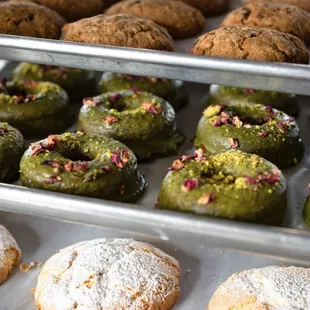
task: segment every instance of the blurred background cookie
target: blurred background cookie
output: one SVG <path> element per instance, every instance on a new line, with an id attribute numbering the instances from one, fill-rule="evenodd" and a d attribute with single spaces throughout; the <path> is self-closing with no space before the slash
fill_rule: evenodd
<path id="1" fill-rule="evenodd" d="M 259 2 L 269 2 L 278 3 L 294 5 L 303 9 L 309 12 L 310 12 L 310 1 L 308 0 L 248 0 L 248 2 L 258 3 Z"/>

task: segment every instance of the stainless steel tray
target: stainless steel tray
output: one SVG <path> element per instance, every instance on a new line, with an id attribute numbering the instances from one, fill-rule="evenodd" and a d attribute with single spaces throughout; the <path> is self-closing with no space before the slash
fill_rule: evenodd
<path id="1" fill-rule="evenodd" d="M 68 66 L 101 71 L 109 71 L 141 75 L 145 75 L 177 79 L 181 78 L 186 81 L 205 83 L 212 83 L 288 92 L 306 95 L 310 95 L 309 83 L 310 79 L 310 68 L 306 65 L 298 65 L 237 60 L 225 59 L 211 57 L 191 56 L 187 54 L 196 38 L 176 41 L 176 53 L 160 52 L 147 50 L 72 43 L 54 40 L 47 40 L 6 35 L 0 35 L 0 58 L 11 60 L 35 62 L 44 64 Z M 222 18 L 207 18 L 206 31 L 217 28 Z M 232 7 L 240 5 L 241 0 L 232 0 Z"/>
<path id="2" fill-rule="evenodd" d="M 300 256 L 298 249 L 291 249 L 287 248 L 283 251 L 277 253 L 273 256 L 269 255 L 263 240 L 260 245 L 256 247 L 255 252 L 239 239 L 229 241 L 227 237 L 234 232 L 228 230 L 223 238 L 214 236 L 210 233 L 206 234 L 203 239 L 197 239 L 194 235 L 178 234 L 171 234 L 167 231 L 159 227 L 137 233 L 120 230 L 58 222 L 54 220 L 42 219 L 31 216 L 20 215 L 5 213 L 0 213 L 0 224 L 4 224 L 10 230 L 17 240 L 23 252 L 23 263 L 28 264 L 32 262 L 43 262 L 61 248 L 80 241 L 96 238 L 107 238 L 112 237 L 130 238 L 151 243 L 165 251 L 179 260 L 181 268 L 181 297 L 172 309 L 178 310 L 199 309 L 204 310 L 210 298 L 218 285 L 233 273 L 246 269 L 271 265 L 298 265 L 306 267 L 310 267 L 309 259 L 310 255 L 309 239 L 304 241 L 300 246 L 307 249 L 307 256 Z M 0 310 L 34 310 L 35 306 L 31 289 L 36 287 L 36 280 L 40 270 L 36 268 L 26 273 L 21 272 L 16 267 L 14 272 L 0 288 Z"/>

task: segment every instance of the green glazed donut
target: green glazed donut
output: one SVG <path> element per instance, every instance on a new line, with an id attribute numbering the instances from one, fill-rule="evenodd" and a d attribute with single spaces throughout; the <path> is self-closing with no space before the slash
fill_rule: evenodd
<path id="1" fill-rule="evenodd" d="M 11 126 L 6 123 L 0 123 L 0 182 L 11 182 L 17 177 L 19 169 L 19 163 L 21 158 L 24 151 L 24 140 L 22 134 L 18 130 Z"/>
<path id="2" fill-rule="evenodd" d="M 276 225 L 280 224 L 284 216 L 287 204 L 286 185 L 284 177 L 277 167 L 259 156 L 238 151 L 232 151 L 211 155 L 204 154 L 201 148 L 191 156 L 186 155 L 174 162 L 162 183 L 158 198 L 157 207 L 161 209 L 168 209 L 194 213 L 198 214 L 251 222 Z"/>
<path id="3" fill-rule="evenodd" d="M 261 104 L 266 106 L 270 106 L 284 112 L 289 115 L 297 116 L 299 111 L 298 101 L 296 95 L 276 92 L 241 88 L 225 86 L 215 85 L 211 85 L 207 102 L 207 105 L 213 105 L 218 104 L 229 105 L 232 101 L 236 101 L 249 102 L 255 104 Z"/>
<path id="4" fill-rule="evenodd" d="M 60 135 L 51 135 L 46 139 L 32 144 L 25 153 L 20 163 L 21 181 L 24 186 L 34 188 L 43 189 L 71 194 L 81 195 L 119 201 L 133 201 L 140 197 L 146 187 L 146 183 L 143 176 L 137 170 L 137 160 L 134 154 L 123 144 L 110 138 L 82 132 L 68 133 Z"/>
<path id="5" fill-rule="evenodd" d="M 84 104 L 80 111 L 78 128 L 96 134 L 109 136 L 126 144 L 136 155 L 140 159 L 147 159 L 154 155 L 165 155 L 176 151 L 178 145 L 183 141 L 183 137 L 178 132 L 176 128 L 175 115 L 174 111 L 170 104 L 161 98 L 145 92 L 128 90 L 111 93 L 106 93 L 96 97 L 83 99 Z"/>
<path id="6" fill-rule="evenodd" d="M 310 226 L 310 196 L 308 196 L 305 203 L 303 212 L 303 216 L 308 226 Z"/>
<path id="7" fill-rule="evenodd" d="M 95 74 L 93 71 L 89 71 L 73 68 L 62 67 L 58 67 L 47 65 L 42 65 L 22 62 L 17 66 L 13 72 L 13 76 L 17 79 L 28 80 L 45 81 L 54 83 L 58 85 L 64 89 L 68 94 L 71 101 L 77 100 L 87 96 L 95 95 L 96 91 L 96 83 Z"/>
<path id="8" fill-rule="evenodd" d="M 7 82 L 4 79 L 0 86 L 0 121 L 7 122 L 11 125 L 19 129 L 26 138 L 42 137 L 52 132 L 55 133 L 61 132 L 70 127 L 73 120 L 68 112 L 68 98 L 66 92 L 57 85 L 49 82 L 23 81 L 17 81 Z"/>
<path id="9" fill-rule="evenodd" d="M 108 72 L 103 74 L 101 80 L 99 84 L 99 89 L 102 93 L 118 91 L 124 89 L 136 89 L 147 92 L 152 93 L 157 96 L 163 98 L 169 102 L 177 112 L 179 110 L 188 103 L 188 95 L 185 89 L 183 82 L 178 80 L 171 80 L 152 77 L 134 76 L 135 75 L 121 74 Z"/>
<path id="10" fill-rule="evenodd" d="M 204 110 L 203 116 L 199 122 L 194 143 L 197 148 L 202 146 L 212 153 L 222 152 L 233 149 L 237 149 L 246 152 L 256 154 L 272 162 L 281 168 L 287 167 L 300 161 L 304 151 L 304 147 L 299 134 L 299 129 L 294 119 L 288 116 L 284 113 L 270 107 L 257 104 L 250 104 L 246 102 L 239 102 L 235 101 L 228 106 L 222 105 L 213 105 Z"/>

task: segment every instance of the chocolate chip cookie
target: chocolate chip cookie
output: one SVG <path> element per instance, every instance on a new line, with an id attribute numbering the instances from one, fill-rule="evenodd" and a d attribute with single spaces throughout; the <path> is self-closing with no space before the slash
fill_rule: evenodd
<path id="1" fill-rule="evenodd" d="M 303 41 L 296 37 L 273 29 L 263 28 L 251 26 L 233 25 L 218 29 L 205 34 L 198 38 L 190 52 L 191 54 L 241 59 L 242 59 L 277 62 L 282 62 L 308 64 L 309 60 L 309 53 Z"/>
<path id="2" fill-rule="evenodd" d="M 56 12 L 46 7 L 26 2 L 20 3 L 0 2 L 0 33 L 5 34 L 24 36 L 54 39 L 59 39 L 61 32 L 61 27 L 65 24 L 65 20 Z"/>
<path id="3" fill-rule="evenodd" d="M 104 12 L 108 15 L 123 14 L 131 14 L 143 18 L 149 19 L 167 29 L 171 36 L 178 39 L 192 37 L 198 34 L 204 29 L 205 19 L 202 13 L 197 9 L 182 2 L 167 0 L 125 0 L 127 1 L 122 1 L 114 5 Z"/>
<path id="4" fill-rule="evenodd" d="M 174 48 L 173 41 L 166 29 L 149 20 L 136 17 L 132 15 L 121 14 L 119 15 L 107 16 L 102 14 L 93 17 L 80 20 L 76 22 L 67 24 L 63 27 L 61 40 L 69 41 L 107 45 L 128 47 L 150 49 L 166 51 L 172 51 Z"/>
<path id="5" fill-rule="evenodd" d="M 307 43 L 310 38 L 310 14 L 303 10 L 295 6 L 277 3 L 254 3 L 254 2 L 243 6 L 229 13 L 223 21 L 221 25 L 223 27 L 236 24 L 240 24 L 248 26 L 254 26 L 270 28 L 294 35 Z"/>
<path id="6" fill-rule="evenodd" d="M 278 3 L 294 5 L 307 11 L 310 12 L 310 1 L 308 0 L 248 0 L 248 2 L 256 3 L 263 2 L 269 2 Z"/>
<path id="7" fill-rule="evenodd" d="M 96 15 L 102 13 L 104 6 L 102 0 L 89 0 L 85 1 L 85 0 L 81 1 L 71 0 L 8 0 L 14 2 L 25 2 L 23 1 L 32 2 L 41 5 L 45 6 L 57 12 L 62 16 L 68 21 L 72 22 L 80 19 Z"/>
<path id="8" fill-rule="evenodd" d="M 228 0 L 178 0 L 176 1 L 181 1 L 186 3 L 198 9 L 206 16 L 213 16 L 222 14 L 227 11 L 228 7 L 229 7 L 228 2 Z"/>

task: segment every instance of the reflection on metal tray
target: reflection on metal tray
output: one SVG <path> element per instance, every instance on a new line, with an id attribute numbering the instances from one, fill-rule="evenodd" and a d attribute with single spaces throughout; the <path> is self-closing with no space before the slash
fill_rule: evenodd
<path id="1" fill-rule="evenodd" d="M 11 60 L 35 62 L 44 64 L 68 66 L 94 70 L 163 77 L 174 79 L 183 79 L 187 81 L 205 83 L 212 83 L 243 87 L 280 91 L 306 95 L 310 95 L 310 71 L 308 65 L 298 65 L 237 60 L 189 55 L 188 53 L 196 38 L 176 41 L 176 53 L 161 52 L 139 49 L 135 49 L 74 43 L 52 40 L 47 40 L 6 35 L 0 35 L 0 58 Z M 223 17 L 207 19 L 205 31 L 217 28 Z M 240 6 L 241 0 L 232 1 L 232 7 Z"/>
<path id="2" fill-rule="evenodd" d="M 0 213 L 0 224 L 7 226 L 17 240 L 23 252 L 23 263 L 28 264 L 32 262 L 43 262 L 61 248 L 83 240 L 87 240 L 95 238 L 132 238 L 153 244 L 173 256 L 180 262 L 181 270 L 181 296 L 177 303 L 172 309 L 178 310 L 199 309 L 205 309 L 210 298 L 218 285 L 233 273 L 246 269 L 271 265 L 298 265 L 306 267 L 310 267 L 309 261 L 306 256 L 301 260 L 297 249 L 291 250 L 291 257 L 287 256 L 290 251 L 275 253 L 275 256 L 266 255 L 264 242 L 255 249 L 256 253 L 253 253 L 246 243 L 242 243 L 242 239 L 229 240 L 224 236 L 220 238 L 214 236 L 210 233 L 201 239 L 191 235 L 171 233 L 159 227 L 148 231 L 143 229 L 139 234 L 128 231 L 65 223 L 23 215 L 19 215 L 7 213 Z M 32 290 L 36 285 L 36 280 L 40 270 L 36 268 L 26 273 L 22 272 L 16 267 L 14 272 L 0 288 L 0 310 L 31 310 L 35 309 Z M 310 249 L 309 244 L 303 243 L 301 247 L 308 249 L 308 259 Z M 225 233 L 227 237 L 234 232 L 229 230 Z"/>

